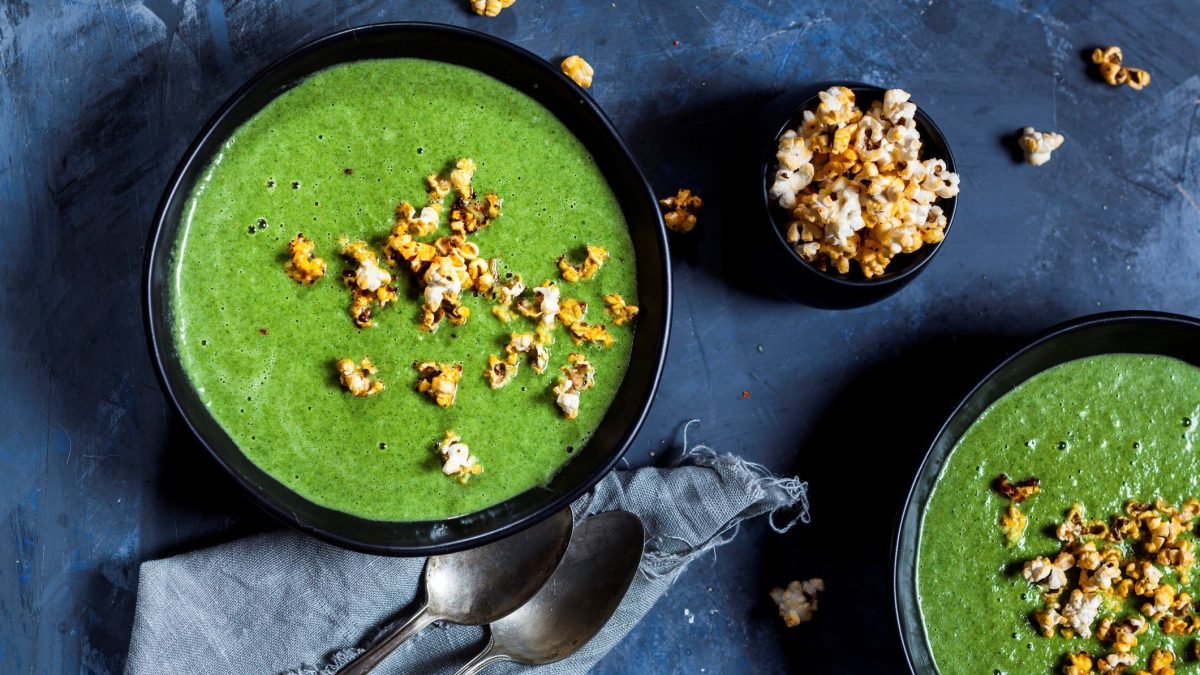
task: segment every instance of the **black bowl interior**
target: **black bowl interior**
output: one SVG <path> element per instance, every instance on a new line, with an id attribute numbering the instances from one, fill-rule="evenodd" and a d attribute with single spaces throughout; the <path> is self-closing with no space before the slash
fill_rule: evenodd
<path id="1" fill-rule="evenodd" d="M 988 375 L 960 404 L 937 435 L 918 471 L 900 518 L 895 545 L 894 589 L 896 609 L 902 641 L 912 672 L 921 674 L 937 672 L 925 631 L 917 597 L 916 580 L 921 522 L 925 506 L 940 472 L 957 442 L 988 406 L 1032 376 L 1064 362 L 1091 356 L 1114 353 L 1162 354 L 1200 366 L 1200 320 L 1182 316 L 1152 312 L 1122 312 L 1085 317 L 1052 329 L 1005 361 Z"/>
<path id="2" fill-rule="evenodd" d="M 303 47 L 260 72 L 219 110 L 190 148 L 169 183 L 154 224 L 146 261 L 145 312 L 149 339 L 164 388 L 187 423 L 213 455 L 268 511 L 302 530 L 342 546 L 375 553 L 403 555 L 441 553 L 478 545 L 531 524 L 562 508 L 591 487 L 615 465 L 641 424 L 657 385 L 665 351 L 669 325 L 671 281 L 665 233 L 654 196 L 627 148 L 594 102 L 558 70 L 535 55 L 500 40 L 465 29 L 429 24 L 381 24 L 338 32 Z M 554 113 L 589 149 L 622 205 L 635 248 L 641 310 L 628 370 L 618 395 L 586 447 L 580 449 L 548 485 L 531 490 L 482 511 L 440 521 L 385 522 L 364 519 L 313 504 L 265 473 L 246 458 L 201 402 L 181 366 L 173 340 L 169 314 L 169 270 L 183 206 L 196 180 L 229 134 L 269 102 L 316 71 L 353 60 L 410 57 L 438 60 L 469 67 L 490 75 L 534 98 Z"/>
<path id="3" fill-rule="evenodd" d="M 794 273 L 819 277 L 818 281 L 841 287 L 849 294 L 857 290 L 867 293 L 889 285 L 901 285 L 922 269 L 939 249 L 942 243 L 924 246 L 915 252 L 897 255 L 881 276 L 866 279 L 855 264 L 846 275 L 821 270 L 811 263 L 803 260 L 786 240 L 785 235 L 790 214 L 768 195 L 778 163 L 775 157 L 779 140 L 788 129 L 795 129 L 800 125 L 804 111 L 815 109 L 819 102 L 818 92 L 835 85 L 844 86 L 854 91 L 857 105 L 865 111 L 874 101 L 882 100 L 885 89 L 877 86 L 855 83 L 835 83 L 822 84 L 819 89 L 806 90 L 800 102 L 792 107 L 785 118 L 773 120 L 771 145 L 764 148 L 761 158 L 761 194 L 775 238 L 794 262 Z M 922 141 L 921 159 L 935 158 L 944 160 L 949 171 L 957 171 L 952 152 L 944 135 L 930 117 L 918 106 L 914 119 Z M 946 233 L 948 237 L 958 197 L 948 199 L 940 199 L 936 202 L 944 211 L 947 220 Z"/>

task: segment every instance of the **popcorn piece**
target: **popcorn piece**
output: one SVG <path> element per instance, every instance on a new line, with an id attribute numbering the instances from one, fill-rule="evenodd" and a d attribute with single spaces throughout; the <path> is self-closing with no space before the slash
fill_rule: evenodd
<path id="1" fill-rule="evenodd" d="M 1086 675 L 1092 672 L 1094 662 L 1090 655 L 1085 651 L 1081 651 L 1076 653 L 1069 653 L 1065 656 L 1063 671 L 1064 675 Z"/>
<path id="2" fill-rule="evenodd" d="M 556 284 L 552 281 L 547 281 L 532 290 L 536 299 L 532 302 L 524 300 L 516 304 L 517 311 L 527 317 L 537 320 L 543 325 L 548 327 L 553 325 L 558 316 L 560 309 L 560 292 Z"/>
<path id="3" fill-rule="evenodd" d="M 556 397 L 556 402 L 567 419 L 575 419 L 578 415 L 581 392 L 591 389 L 594 385 L 595 369 L 582 354 L 572 353 L 568 357 L 568 365 L 561 366 L 561 374 L 558 379 L 558 383 L 552 390 Z"/>
<path id="4" fill-rule="evenodd" d="M 614 323 L 619 326 L 628 322 L 632 322 L 639 312 L 639 308 L 634 305 L 627 305 L 619 293 L 611 293 L 603 296 L 606 306 L 607 311 L 613 318 Z"/>
<path id="5" fill-rule="evenodd" d="M 308 285 L 323 277 L 326 271 L 326 262 L 321 258 L 315 256 L 315 243 L 299 232 L 288 244 L 288 251 L 291 258 L 285 267 L 285 271 L 289 277 L 298 283 Z"/>
<path id="6" fill-rule="evenodd" d="M 580 265 L 572 265 L 569 259 L 565 256 L 560 257 L 557 262 L 564 280 L 574 283 L 579 281 L 592 279 L 599 270 L 609 255 L 606 248 L 588 244 L 586 248 L 586 257 Z"/>
<path id="7" fill-rule="evenodd" d="M 1123 673 L 1136 663 L 1136 659 L 1132 654 L 1124 653 L 1113 653 L 1097 659 L 1096 664 L 1097 672 L 1103 674 L 1111 674 Z"/>
<path id="8" fill-rule="evenodd" d="M 818 608 L 818 594 L 825 590 L 824 582 L 819 577 L 805 581 L 792 581 L 786 589 L 778 588 L 770 590 L 770 596 L 777 606 L 786 626 L 790 628 L 812 619 Z"/>
<path id="9" fill-rule="evenodd" d="M 1025 563 L 1022 572 L 1024 578 L 1031 583 L 1040 583 L 1045 581 L 1049 590 L 1053 591 L 1063 588 L 1067 581 L 1066 573 L 1075 563 L 1074 556 L 1066 552 L 1061 552 L 1053 562 L 1044 556 L 1040 556 Z"/>
<path id="10" fill-rule="evenodd" d="M 1147 661 L 1147 668 L 1151 675 L 1174 675 L 1175 671 L 1173 667 L 1175 656 L 1172 652 L 1160 648 L 1153 651 Z"/>
<path id="11" fill-rule="evenodd" d="M 472 234 L 479 230 L 487 227 L 501 215 L 502 199 L 494 193 L 487 193 L 482 200 L 476 200 L 472 197 L 459 197 L 455 200 L 450 213 L 449 227 L 454 233 L 459 235 Z"/>
<path id="12" fill-rule="evenodd" d="M 1150 75 L 1145 70 L 1123 66 L 1123 56 L 1122 51 L 1117 45 L 1104 48 L 1097 48 L 1093 50 L 1091 57 L 1092 62 L 1096 64 L 1103 80 L 1111 86 L 1118 86 L 1125 84 L 1136 90 L 1140 90 L 1150 83 Z"/>
<path id="13" fill-rule="evenodd" d="M 390 285 L 393 277 L 379 265 L 377 255 L 361 240 L 354 241 L 342 240 L 342 254 L 357 263 L 357 268 L 343 271 L 343 281 L 351 291 L 351 303 L 349 311 L 357 327 L 364 328 L 373 324 L 372 315 L 374 306 L 382 307 L 397 299 L 396 289 Z"/>
<path id="14" fill-rule="evenodd" d="M 507 323 L 512 320 L 511 308 L 516 300 L 525 290 L 525 286 L 519 274 L 505 281 L 496 283 L 493 288 L 493 297 L 497 303 L 492 309 L 493 314 L 503 322 Z"/>
<path id="15" fill-rule="evenodd" d="M 562 306 L 558 316 L 559 320 L 565 327 L 577 345 L 592 342 L 607 348 L 613 344 L 613 339 L 604 324 L 592 325 L 583 320 L 587 310 L 587 304 L 574 299 L 569 298 L 562 300 Z"/>
<path id="16" fill-rule="evenodd" d="M 464 368 L 461 363 L 449 364 L 434 362 L 414 362 L 413 367 L 418 371 L 418 378 L 416 388 L 418 392 L 427 396 L 441 407 L 450 407 L 455 401 L 459 382 Z"/>
<path id="17" fill-rule="evenodd" d="M 1062 616 L 1055 607 L 1040 610 L 1034 613 L 1034 618 L 1040 629 L 1044 637 L 1050 638 L 1056 634 L 1057 627 L 1065 622 Z"/>
<path id="18" fill-rule="evenodd" d="M 522 355 L 527 356 L 534 371 L 539 374 L 544 373 L 548 365 L 549 352 L 544 345 L 536 341 L 534 335 L 513 333 L 510 337 L 510 343 L 505 347 L 506 362 L 516 367 Z"/>
<path id="19" fill-rule="evenodd" d="M 668 229 L 676 232 L 685 233 L 693 230 L 697 222 L 697 214 L 703 206 L 703 200 L 688 189 L 682 188 L 674 196 L 665 198 L 659 200 L 660 205 L 667 210 L 664 216 L 664 222 Z"/>
<path id="20" fill-rule="evenodd" d="M 1015 483 L 1012 483 L 1006 474 L 999 474 L 993 483 L 993 488 L 1002 496 L 1014 503 L 1018 504 L 1037 494 L 1040 490 L 1040 480 L 1036 477 L 1029 477 Z"/>
<path id="21" fill-rule="evenodd" d="M 336 364 L 336 369 L 339 374 L 341 383 L 356 397 L 367 397 L 372 396 L 384 389 L 384 383 L 374 378 L 377 370 L 369 358 L 364 357 L 357 365 L 350 359 L 340 359 Z"/>
<path id="22" fill-rule="evenodd" d="M 1147 629 L 1147 623 L 1142 617 L 1132 616 L 1114 622 L 1111 618 L 1104 618 L 1097 628 L 1096 635 L 1101 642 L 1109 642 L 1113 644 L 1113 649 L 1118 653 L 1128 653 L 1138 645 L 1137 635 L 1144 633 Z"/>
<path id="23" fill-rule="evenodd" d="M 594 73 L 594 68 L 579 55 L 571 55 L 562 61 L 560 66 L 563 73 L 569 77 L 582 88 L 589 88 L 592 84 Z"/>
<path id="24" fill-rule="evenodd" d="M 1000 526 L 1006 537 L 1009 543 L 1015 543 L 1021 539 L 1028 525 L 1028 518 L 1019 508 L 1016 503 L 1010 503 L 1005 512 L 1001 514 L 1000 521 Z"/>
<path id="25" fill-rule="evenodd" d="M 1095 620 L 1099 610 L 1102 599 L 1101 595 L 1097 593 L 1086 594 L 1078 589 L 1074 589 L 1062 611 L 1064 622 L 1074 634 L 1086 638 L 1092 635 L 1091 625 Z"/>
<path id="26" fill-rule="evenodd" d="M 1024 127 L 1019 143 L 1024 153 L 1026 162 L 1034 166 L 1044 165 L 1051 157 L 1051 153 L 1062 145 L 1065 139 L 1062 135 L 1054 132 L 1038 132 L 1032 127 Z"/>
<path id="27" fill-rule="evenodd" d="M 478 15 L 488 17 L 495 17 L 504 9 L 513 5 L 516 0 L 470 0 L 471 9 Z"/>
<path id="28" fill-rule="evenodd" d="M 504 386 L 515 377 L 518 369 L 518 364 L 511 363 L 492 353 L 488 358 L 488 366 L 484 373 L 489 385 L 493 389 L 497 389 Z"/>
<path id="29" fill-rule="evenodd" d="M 393 232 L 407 232 L 416 237 L 425 237 L 438 229 L 439 219 L 438 209 L 433 206 L 426 206 L 418 213 L 414 207 L 407 202 L 402 202 L 396 208 L 396 221 Z"/>
<path id="30" fill-rule="evenodd" d="M 444 439 L 438 444 L 437 449 L 443 460 L 442 472 L 446 475 L 454 478 L 461 484 L 466 485 L 472 476 L 478 475 L 483 472 L 483 468 L 477 457 L 472 454 L 467 444 L 463 443 L 460 437 L 452 431 L 446 431 Z"/>

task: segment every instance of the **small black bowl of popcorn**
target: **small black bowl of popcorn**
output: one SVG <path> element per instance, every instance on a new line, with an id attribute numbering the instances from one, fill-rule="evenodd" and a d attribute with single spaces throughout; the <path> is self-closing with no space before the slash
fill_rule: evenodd
<path id="1" fill-rule="evenodd" d="M 769 283 L 784 295 L 817 307 L 846 308 L 870 304 L 896 292 L 914 278 L 937 252 L 951 225 L 960 185 L 947 141 L 933 121 L 911 101 L 908 92 L 848 82 L 778 99 L 764 113 L 764 126 L 771 139 L 758 158 L 761 168 L 759 189 L 769 229 L 768 258 L 761 267 Z"/>

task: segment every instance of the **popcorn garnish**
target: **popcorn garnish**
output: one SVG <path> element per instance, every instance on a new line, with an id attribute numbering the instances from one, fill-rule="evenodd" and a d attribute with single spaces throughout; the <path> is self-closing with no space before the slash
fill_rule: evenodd
<path id="1" fill-rule="evenodd" d="M 440 407 L 450 407 L 455 402 L 458 386 L 463 370 L 462 363 L 447 364 L 435 362 L 414 362 L 413 367 L 418 371 L 418 380 L 416 386 L 418 392 L 426 395 Z"/>
<path id="2" fill-rule="evenodd" d="M 659 200 L 660 205 L 667 210 L 663 217 L 665 225 L 672 231 L 683 233 L 692 231 L 697 223 L 697 215 L 703 206 L 703 201 L 699 196 L 692 193 L 690 189 L 682 188 L 674 196 L 665 198 Z"/>
<path id="3" fill-rule="evenodd" d="M 999 524 L 1007 539 L 1010 543 L 1014 543 L 1020 540 L 1026 530 L 1028 523 L 1028 517 L 1021 511 L 1016 503 L 1010 503 L 1000 518 Z"/>
<path id="4" fill-rule="evenodd" d="M 1026 162 L 1034 166 L 1039 166 L 1049 161 L 1052 152 L 1062 145 L 1065 140 L 1064 136 L 1055 132 L 1038 132 L 1032 127 L 1024 127 L 1019 143 L 1024 153 Z"/>
<path id="5" fill-rule="evenodd" d="M 562 299 L 562 307 L 558 315 L 558 319 L 565 327 L 577 345 L 589 342 L 595 343 L 607 348 L 613 344 L 613 339 L 604 324 L 591 325 L 584 320 L 587 309 L 587 304 L 572 298 Z"/>
<path id="6" fill-rule="evenodd" d="M 550 331 L 559 315 L 560 308 L 560 290 L 554 282 L 547 280 L 541 285 L 533 289 L 534 300 L 523 299 L 516 304 L 516 308 L 519 313 L 538 322 L 539 336 L 543 338 L 543 342 L 548 344 L 553 341 Z"/>
<path id="7" fill-rule="evenodd" d="M 1149 84 L 1151 75 L 1145 70 L 1123 66 L 1123 56 L 1121 48 L 1116 46 L 1093 49 L 1091 61 L 1096 64 L 1103 80 L 1111 86 L 1118 86 L 1125 84 L 1136 90 L 1140 90 Z"/>
<path id="8" fill-rule="evenodd" d="M 492 353 L 488 358 L 488 366 L 484 373 L 489 385 L 493 389 L 497 389 L 505 385 L 515 377 L 518 369 L 518 364 L 511 363 Z"/>
<path id="9" fill-rule="evenodd" d="M 594 385 L 595 369 L 582 354 L 572 352 L 568 357 L 568 365 L 561 366 L 561 374 L 558 379 L 558 383 L 552 390 L 556 397 L 556 402 L 567 419 L 575 419 L 578 415 L 581 392 L 591 389 Z"/>
<path id="10" fill-rule="evenodd" d="M 308 285 L 323 277 L 326 271 L 326 262 L 321 258 L 315 256 L 315 243 L 300 232 L 288 244 L 288 251 L 291 258 L 285 267 L 285 271 L 290 278 L 299 283 Z"/>
<path id="11" fill-rule="evenodd" d="M 470 0 L 471 9 L 478 15 L 488 17 L 495 17 L 504 9 L 513 5 L 516 0 Z"/>
<path id="12" fill-rule="evenodd" d="M 609 255 L 608 251 L 603 247 L 588 244 L 586 248 L 586 257 L 580 265 L 572 265 L 569 259 L 565 256 L 559 258 L 557 264 L 565 281 L 574 283 L 579 281 L 592 279 L 599 270 Z"/>
<path id="13" fill-rule="evenodd" d="M 539 374 L 544 373 L 548 365 L 549 354 L 547 348 L 542 344 L 536 341 L 534 335 L 513 333 L 510 337 L 510 343 L 505 347 L 506 361 L 515 366 L 523 355 L 527 357 L 533 370 Z"/>
<path id="14" fill-rule="evenodd" d="M 802 258 L 822 269 L 832 268 L 841 274 L 849 273 L 851 261 L 857 262 L 865 277 L 882 275 L 894 257 L 943 240 L 947 219 L 937 201 L 958 195 L 960 178 L 939 159 L 920 160 L 921 140 L 915 121 L 916 106 L 909 101 L 909 93 L 897 89 L 889 90 L 865 112 L 856 107 L 854 93 L 846 87 L 833 87 L 820 93 L 817 109 L 804 111 L 800 127 L 785 132 L 778 143 L 777 170 L 769 194 L 792 216 L 784 234 Z"/>
<path id="15" fill-rule="evenodd" d="M 393 277 L 379 265 L 376 253 L 361 240 L 351 242 L 343 238 L 341 254 L 357 263 L 356 269 L 346 269 L 343 273 L 343 281 L 351 290 L 351 298 L 350 313 L 357 327 L 364 328 L 372 325 L 372 311 L 374 306 L 382 307 L 397 299 L 396 289 L 390 285 Z"/>
<path id="16" fill-rule="evenodd" d="M 777 606 L 786 626 L 790 628 L 811 620 L 818 608 L 818 594 L 826 589 L 822 578 L 815 578 L 804 581 L 792 581 L 785 589 L 775 588 L 770 591 L 770 596 Z"/>
<path id="17" fill-rule="evenodd" d="M 628 322 L 632 322 L 639 312 L 639 308 L 634 305 L 627 305 L 619 293 L 612 293 L 603 296 L 608 313 L 613 317 L 613 322 L 619 326 Z"/>
<path id="18" fill-rule="evenodd" d="M 444 439 L 436 446 L 443 460 L 442 470 L 445 475 L 453 477 L 461 484 L 466 485 L 472 476 L 483 472 L 483 468 L 477 457 L 470 453 L 470 449 L 456 433 L 447 430 Z"/>
<path id="19" fill-rule="evenodd" d="M 1015 483 L 1012 483 L 1007 475 L 1002 473 L 998 475 L 993 484 L 994 490 L 1013 503 L 1020 504 L 1040 491 L 1040 480 L 1036 477 L 1029 477 Z"/>
<path id="20" fill-rule="evenodd" d="M 1109 522 L 1085 520 L 1082 504 L 1074 504 L 1054 532 L 1062 544 L 1052 563 L 1048 556 L 1038 556 L 1025 562 L 1021 575 L 1031 584 L 1044 584 L 1047 589 L 1042 595 L 1045 605 L 1032 615 L 1043 636 L 1090 637 L 1094 632 L 1097 639 L 1111 648 L 1112 653 L 1094 660 L 1085 651 L 1066 656 L 1063 673 L 1088 673 L 1092 664 L 1098 672 L 1124 673 L 1135 664 L 1139 637 L 1156 625 L 1163 636 L 1200 634 L 1200 616 L 1193 596 L 1174 583 L 1168 583 L 1162 565 L 1172 568 L 1182 585 L 1195 562 L 1192 553 L 1195 521 L 1200 514 L 1200 500 L 1190 497 L 1178 508 L 1160 499 L 1152 503 L 1127 502 L 1123 514 L 1114 515 Z M 1157 649 L 1147 661 L 1147 669 L 1137 673 L 1173 673 L 1174 654 Z M 1028 480 L 1014 485 L 1001 475 L 993 484 L 998 493 L 1019 497 L 1021 484 L 1032 485 Z M 1111 615 L 1099 617 L 1101 610 Z"/>
<path id="21" fill-rule="evenodd" d="M 560 65 L 562 72 L 568 76 L 582 88 L 589 88 L 592 84 L 594 73 L 594 68 L 579 55 L 571 55 L 564 59 Z"/>
<path id="22" fill-rule="evenodd" d="M 513 319 L 511 310 L 516 299 L 524 292 L 526 288 L 520 275 L 516 275 L 503 282 L 499 282 L 494 285 L 492 294 L 497 304 L 492 307 L 492 313 L 501 321 L 507 323 Z"/>
<path id="23" fill-rule="evenodd" d="M 385 388 L 384 383 L 374 378 L 377 370 L 369 358 L 364 357 L 357 365 L 350 359 L 340 359 L 336 364 L 336 369 L 339 374 L 341 383 L 356 397 L 365 397 L 372 396 Z"/>

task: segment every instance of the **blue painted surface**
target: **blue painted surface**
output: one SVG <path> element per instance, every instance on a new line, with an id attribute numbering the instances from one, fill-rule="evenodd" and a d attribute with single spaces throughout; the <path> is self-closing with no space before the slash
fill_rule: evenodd
<path id="1" fill-rule="evenodd" d="M 102 2 L 7 0 L 0 4 L 0 375 L 0 673 L 117 673 L 122 669 L 139 562 L 272 527 L 198 449 L 161 397 L 146 351 L 137 299 L 146 231 L 167 175 L 204 120 L 247 76 L 293 47 L 331 30 L 385 20 L 423 19 L 464 25 L 504 37 L 552 60 L 578 51 L 598 68 L 593 93 L 634 149 L 659 194 L 690 186 L 709 202 L 696 234 L 673 239 L 678 309 L 664 386 L 629 460 L 634 466 L 663 461 L 685 419 L 700 417 L 699 440 L 811 480 L 814 523 L 783 537 L 756 522 L 714 557 L 695 565 L 597 671 L 874 673 L 900 671 L 888 586 L 890 529 L 913 464 L 957 397 L 1005 352 L 1052 323 L 1090 312 L 1135 307 L 1200 314 L 1200 18 L 1187 0 L 1155 3 L 1020 1 L 834 3 L 743 0 L 524 1 L 490 21 L 465 12 L 466 0 L 391 2 L 113 0 Z M 758 106 L 785 89 L 836 77 L 905 87 L 939 123 L 955 150 L 964 184 L 954 231 L 926 273 L 897 296 L 873 307 L 837 313 L 777 301 L 743 277 L 746 264 L 722 242 L 759 223 L 725 180 L 740 128 Z M 818 621 L 788 632 L 765 597 L 770 587 L 817 574 L 829 580 Z M 1110 42 L 1125 47 L 1127 61 L 1154 74 L 1147 91 L 1112 90 L 1089 77 L 1085 49 Z M 1037 169 L 1015 163 L 1004 139 L 1025 125 L 1059 130 L 1068 140 L 1049 165 Z M 847 504 L 865 501 L 874 517 L 847 522 Z"/>

